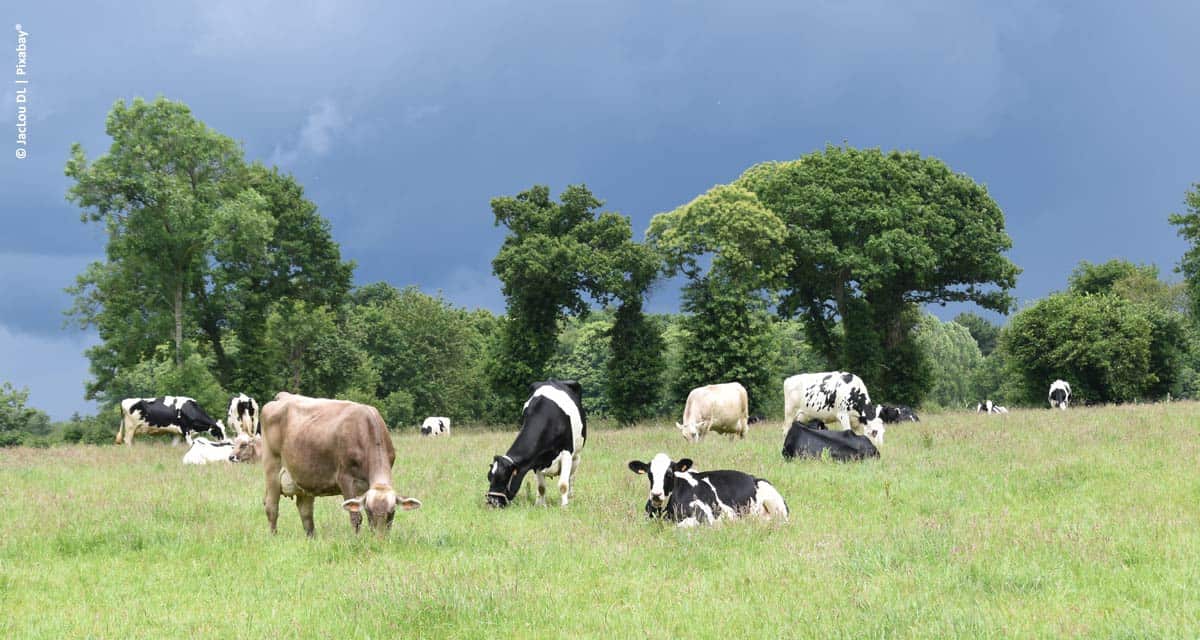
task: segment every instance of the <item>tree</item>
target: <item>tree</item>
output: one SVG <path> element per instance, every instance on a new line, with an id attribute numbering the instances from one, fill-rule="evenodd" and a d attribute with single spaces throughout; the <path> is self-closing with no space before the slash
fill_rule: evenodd
<path id="1" fill-rule="evenodd" d="M 1074 395 L 1096 402 L 1123 402 L 1160 397 L 1169 391 L 1177 374 L 1177 355 L 1184 348 L 1182 326 L 1178 319 L 1148 305 L 1133 303 L 1111 294 L 1078 295 L 1054 294 L 1017 314 L 1000 338 L 1015 392 L 1012 401 L 1035 405 L 1044 402 L 1047 387 L 1054 379 L 1063 378 L 1072 384 Z"/>
<path id="2" fill-rule="evenodd" d="M 925 314 L 918 327 L 915 337 L 916 344 L 929 358 L 934 383 L 927 397 L 943 407 L 963 408 L 978 400 L 973 380 L 983 363 L 983 357 L 975 339 L 967 328 L 955 322 L 944 323 L 930 314 Z"/>
<path id="3" fill-rule="evenodd" d="M 497 197 L 491 201 L 496 226 L 504 225 L 509 231 L 493 263 L 494 274 L 502 281 L 508 315 L 501 327 L 498 358 L 493 361 L 488 376 L 505 406 L 503 412 L 509 416 L 517 415 L 531 383 L 545 377 L 547 363 L 554 353 L 559 323 L 568 316 L 586 315 L 590 307 L 588 298 L 603 304 L 609 301 L 628 278 L 628 266 L 622 258 L 633 240 L 628 218 L 612 212 L 597 213 L 602 204 L 584 185 L 569 185 L 560 196 L 560 202 L 551 201 L 548 187 L 538 185 L 513 197 Z"/>
<path id="4" fill-rule="evenodd" d="M 1189 246 L 1176 270 L 1184 276 L 1187 286 L 1188 297 L 1191 304 L 1191 315 L 1193 322 L 1200 321 L 1200 183 L 1194 183 L 1191 189 L 1185 193 L 1184 201 L 1185 213 L 1178 213 L 1169 215 L 1169 223 L 1177 227 L 1177 234 L 1188 242 Z"/>
<path id="5" fill-rule="evenodd" d="M 997 325 L 993 324 L 977 314 L 968 312 L 957 314 L 952 321 L 966 328 L 975 341 L 982 356 L 986 357 L 994 351 L 999 337 L 1000 329 Z"/>
<path id="6" fill-rule="evenodd" d="M 43 411 L 27 406 L 28 389 L 16 389 L 10 383 L 6 382 L 0 385 L 0 447 L 18 446 L 31 436 L 44 436 L 51 431 L 50 417 Z"/>
<path id="7" fill-rule="evenodd" d="M 104 224 L 107 235 L 106 260 L 89 265 L 70 290 L 76 298 L 70 313 L 82 327 L 96 326 L 102 342 L 88 351 L 93 377 L 87 388 L 88 398 L 113 397 L 106 390 L 122 370 L 154 357 L 158 344 L 172 342 L 174 363 L 181 366 L 187 341 L 207 356 L 220 383 L 261 396 L 274 389 L 268 383 L 277 364 L 266 359 L 265 324 L 270 303 L 283 297 L 336 308 L 348 291 L 353 264 L 342 262 L 328 225 L 292 178 L 257 164 L 246 166 L 239 145 L 195 119 L 186 105 L 161 98 L 152 101 L 117 102 L 108 116 L 106 131 L 113 141 L 107 153 L 90 162 L 80 144 L 73 145 L 65 173 L 76 181 L 67 197 L 83 209 L 82 220 Z"/>
<path id="8" fill-rule="evenodd" d="M 787 225 L 787 272 L 779 309 L 782 316 L 803 318 L 807 336 L 831 366 L 857 372 L 879 395 L 897 402 L 918 403 L 931 384 L 918 350 L 912 347 L 912 330 L 920 319 L 919 305 L 971 301 L 986 309 L 1007 313 L 1013 302 L 1009 293 L 1020 270 L 1003 255 L 1011 246 L 1002 213 L 985 188 L 963 174 L 954 173 L 942 161 L 912 152 L 889 152 L 830 146 L 794 161 L 763 163 L 750 168 L 734 184 L 750 191 Z"/>
<path id="9" fill-rule="evenodd" d="M 610 331 L 613 325 L 613 316 L 609 311 L 590 313 L 586 319 L 573 318 L 566 321 L 559 335 L 556 353 L 546 364 L 548 377 L 560 379 L 573 379 L 581 383 L 583 390 L 583 403 L 590 417 L 608 417 L 612 407 L 607 391 L 609 382 L 610 346 Z"/>
<path id="10" fill-rule="evenodd" d="M 774 394 L 771 366 L 775 360 L 766 292 L 777 284 L 784 272 L 783 245 L 787 231 L 781 219 L 759 203 L 754 194 L 738 186 L 719 185 L 678 209 L 654 216 L 647 234 L 648 241 L 665 257 L 668 275 L 684 274 L 689 280 L 683 295 L 683 309 L 687 314 L 680 325 L 685 334 L 679 374 L 674 383 L 674 397 L 680 402 L 693 387 L 720 382 L 738 381 L 748 389 L 752 410 L 760 411 Z M 703 264 L 711 258 L 708 268 Z"/>
<path id="11" fill-rule="evenodd" d="M 368 353 L 354 341 L 346 319 L 327 306 L 315 306 L 303 301 L 284 299 L 273 305 L 266 322 L 266 346 L 271 360 L 281 364 L 271 385 L 276 389 L 318 397 L 335 397 L 341 395 L 351 395 L 354 400 L 373 396 L 379 386 L 380 372 L 373 367 Z"/>

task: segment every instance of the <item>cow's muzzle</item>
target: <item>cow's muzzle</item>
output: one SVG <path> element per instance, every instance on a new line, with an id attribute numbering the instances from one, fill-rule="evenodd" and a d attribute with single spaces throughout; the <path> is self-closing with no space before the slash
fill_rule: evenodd
<path id="1" fill-rule="evenodd" d="M 507 507 L 510 501 L 509 497 L 501 492 L 488 491 L 485 496 L 487 503 L 494 508 L 502 508 Z"/>

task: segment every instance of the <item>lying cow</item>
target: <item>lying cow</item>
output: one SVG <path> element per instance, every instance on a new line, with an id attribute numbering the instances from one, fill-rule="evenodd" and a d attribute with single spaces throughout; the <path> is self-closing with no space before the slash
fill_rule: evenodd
<path id="1" fill-rule="evenodd" d="M 201 465 L 216 462 L 229 462 L 235 443 L 228 441 L 214 442 L 202 436 L 191 439 L 189 448 L 182 458 L 182 463 L 186 465 Z"/>
<path id="2" fill-rule="evenodd" d="M 822 422 L 815 420 L 808 423 L 797 421 L 792 424 L 785 438 L 782 454 L 785 459 L 800 457 L 820 458 L 827 453 L 832 460 L 845 461 L 879 457 L 879 452 L 869 438 L 855 434 L 852 430 L 836 431 L 827 430 Z"/>
<path id="3" fill-rule="evenodd" d="M 877 445 L 882 445 L 885 428 L 880 413 L 880 406 L 871 404 L 867 389 L 859 376 L 845 372 L 826 372 L 794 375 L 784 381 L 784 404 L 785 428 L 789 428 L 794 421 L 808 422 L 818 420 L 827 425 L 839 424 L 842 430 L 853 429 L 856 433 L 867 436 Z"/>
<path id="4" fill-rule="evenodd" d="M 721 518 L 735 519 L 746 514 L 788 521 L 788 509 L 783 498 L 767 480 L 734 470 L 723 470 L 696 472 L 692 470 L 693 461 L 685 458 L 674 463 L 666 453 L 659 453 L 648 463 L 637 460 L 628 462 L 629 469 L 638 474 L 649 475 L 650 493 L 644 509 L 648 516 L 676 522 L 681 527 L 710 524 Z"/>
<path id="5" fill-rule="evenodd" d="M 902 405 L 895 406 L 889 405 L 880 405 L 879 416 L 884 424 L 891 424 L 908 421 L 915 422 L 919 422 L 919 418 L 912 408 Z"/>
<path id="6" fill-rule="evenodd" d="M 533 383 L 531 396 L 524 405 L 521 428 L 516 438 L 505 454 L 495 456 L 487 474 L 489 489 L 485 496 L 488 504 L 494 507 L 506 507 L 516 497 L 525 476 L 531 470 L 535 472 L 538 492 L 537 505 L 545 506 L 545 476 L 558 476 L 558 486 L 562 506 L 567 506 L 572 492 L 574 475 L 578 468 L 580 453 L 586 441 L 586 415 L 581 401 L 582 393 L 581 385 L 574 381 L 549 381 Z"/>
<path id="7" fill-rule="evenodd" d="M 234 427 L 236 435 L 245 435 L 251 437 L 261 434 L 261 426 L 259 416 L 259 405 L 253 398 L 243 393 L 239 394 L 231 399 L 227 415 L 227 423 Z"/>
<path id="8" fill-rule="evenodd" d="M 748 397 L 745 388 L 737 382 L 732 382 L 695 388 L 689 393 L 685 406 L 682 423 L 675 423 L 685 439 L 694 442 L 700 441 L 708 431 L 733 435 L 744 438 L 748 430 Z"/>
<path id="9" fill-rule="evenodd" d="M 978 403 L 976 409 L 977 413 L 998 414 L 1005 414 L 1010 413 L 1006 407 L 997 404 L 990 400 L 985 400 Z"/>
<path id="10" fill-rule="evenodd" d="M 174 435 L 173 444 L 177 444 L 180 436 L 190 439 L 191 434 L 207 432 L 220 442 L 226 439 L 225 426 L 221 421 L 215 421 L 191 398 L 176 396 L 167 396 L 160 398 L 128 398 L 121 401 L 122 422 L 114 439 L 117 444 L 123 442 L 131 448 L 135 434 L 142 433 L 151 435 L 169 433 Z"/>
<path id="11" fill-rule="evenodd" d="M 1065 411 L 1068 407 L 1071 394 L 1071 389 L 1069 383 L 1060 379 L 1056 379 L 1049 388 L 1048 397 L 1051 408 L 1057 408 Z"/>
<path id="12" fill-rule="evenodd" d="M 259 461 L 262 457 L 262 435 L 251 437 L 241 435 L 234 439 L 232 451 L 229 457 L 229 461 L 236 463 L 240 462 L 251 463 Z"/>
<path id="13" fill-rule="evenodd" d="M 271 532 L 275 534 L 280 495 L 294 497 L 307 536 L 314 537 L 313 509 L 316 496 L 341 495 L 355 533 L 359 531 L 364 510 L 371 529 L 382 535 L 390 528 L 396 511 L 420 508 L 421 501 L 397 494 L 392 485 L 392 469 L 395 453 L 390 435 L 380 413 L 373 407 L 353 402 L 313 398 L 282 392 L 262 408 L 262 427 L 263 459 L 266 488 L 264 504 Z"/>
<path id="14" fill-rule="evenodd" d="M 424 420 L 419 433 L 423 436 L 430 436 L 449 435 L 451 422 L 449 418 L 445 417 L 428 417 Z"/>

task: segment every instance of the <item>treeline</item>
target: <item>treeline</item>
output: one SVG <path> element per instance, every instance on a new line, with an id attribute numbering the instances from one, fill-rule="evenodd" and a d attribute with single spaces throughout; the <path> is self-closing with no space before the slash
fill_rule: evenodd
<path id="1" fill-rule="evenodd" d="M 76 144 L 65 169 L 84 222 L 104 226 L 107 254 L 78 277 L 70 316 L 80 327 L 96 329 L 101 342 L 87 352 L 92 373 L 85 394 L 100 403 L 101 415 L 60 427 L 67 439 L 98 440 L 100 431 L 114 432 L 121 397 L 186 393 L 219 417 L 232 392 L 268 399 L 281 390 L 374 403 L 393 426 L 409 425 L 426 415 L 450 415 L 462 422 L 515 422 L 530 382 L 554 376 L 580 379 L 591 412 L 622 424 L 675 413 L 693 386 L 736 379 L 749 389 L 752 413 L 778 415 L 781 378 L 800 371 L 840 369 L 858 372 L 879 402 L 964 408 L 985 397 L 1015 405 L 1040 405 L 1050 380 L 1068 378 L 1080 398 L 1099 403 L 1195 396 L 1196 310 L 1200 308 L 1200 187 L 1187 194 L 1186 212 L 1170 218 L 1194 247 L 1182 260 L 1183 286 L 1162 283 L 1155 268 L 1127 263 L 1079 264 L 1063 291 L 1019 310 L 1003 328 L 970 313 L 945 324 L 923 311 L 925 305 L 967 301 L 1002 315 L 1012 312 L 1017 267 L 1003 255 L 1011 246 L 1003 214 L 982 185 L 919 153 L 830 146 L 792 161 L 762 163 L 651 221 L 643 242 L 636 240 L 628 217 L 610 210 L 584 185 L 569 186 L 555 200 L 545 185 L 490 201 L 494 223 L 507 231 L 492 265 L 507 301 L 504 315 L 456 307 L 440 297 L 383 283 L 352 288 L 353 262 L 343 260 L 328 223 L 292 176 L 245 159 L 241 146 L 197 120 L 184 104 L 162 99 L 116 103 L 105 122 L 112 146 L 93 160 Z M 683 279 L 682 314 L 652 315 L 643 310 L 649 290 L 675 275 Z M 31 428 L 0 426 L 0 432 L 45 433 L 48 420 L 22 418 Z M 6 393 L 18 415 L 25 399 L 11 387 Z"/>

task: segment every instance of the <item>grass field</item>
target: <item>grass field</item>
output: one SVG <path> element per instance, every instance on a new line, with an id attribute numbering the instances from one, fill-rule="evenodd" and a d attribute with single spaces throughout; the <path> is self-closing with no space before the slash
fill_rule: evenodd
<path id="1" fill-rule="evenodd" d="M 782 461 L 779 425 L 757 425 L 742 443 L 715 436 L 699 444 L 686 444 L 669 423 L 626 430 L 594 430 L 582 454 L 574 500 L 568 508 L 534 508 L 524 497 L 503 512 L 483 506 L 486 465 L 512 441 L 512 432 L 457 430 L 449 440 L 397 436 L 396 486 L 423 501 L 423 509 L 398 514 L 390 537 L 353 536 L 339 498 L 317 499 L 317 540 L 305 540 L 293 502 L 282 503 L 279 536 L 271 537 L 262 511 L 262 466 L 182 467 L 183 450 L 142 440 L 134 448 L 82 446 L 0 450 L 0 638 L 292 638 L 413 638 L 1076 637 L 1199 637 L 1200 633 L 1200 404 L 1012 412 L 1006 416 L 947 414 L 889 429 L 881 460 L 858 464 Z M 643 518 L 648 483 L 625 468 L 631 457 L 647 460 L 658 451 L 695 459 L 698 469 L 737 468 L 772 480 L 788 501 L 793 519 L 786 526 L 746 521 L 682 531 Z"/>

